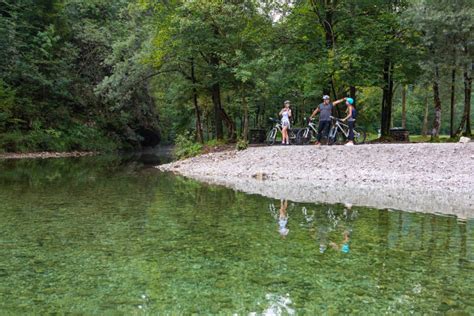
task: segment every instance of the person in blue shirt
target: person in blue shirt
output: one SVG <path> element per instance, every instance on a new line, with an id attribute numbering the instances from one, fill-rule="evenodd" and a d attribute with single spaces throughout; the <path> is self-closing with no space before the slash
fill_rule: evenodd
<path id="1" fill-rule="evenodd" d="M 346 103 L 347 107 L 347 116 L 343 119 L 341 120 L 349 122 L 348 123 L 349 129 L 348 142 L 345 144 L 351 146 L 355 144 L 353 142 L 354 138 L 354 130 L 357 113 L 357 111 L 354 104 L 354 99 L 350 98 L 345 98 Z"/>

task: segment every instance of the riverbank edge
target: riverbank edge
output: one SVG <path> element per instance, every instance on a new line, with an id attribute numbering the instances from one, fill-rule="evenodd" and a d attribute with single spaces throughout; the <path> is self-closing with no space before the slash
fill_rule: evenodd
<path id="1" fill-rule="evenodd" d="M 80 157 L 88 156 L 92 156 L 100 154 L 100 152 L 90 151 L 73 151 L 69 152 L 39 152 L 17 153 L 0 153 L 0 160 L 19 159 L 40 159 L 57 158 Z"/>
<path id="2" fill-rule="evenodd" d="M 358 206 L 366 206 L 375 208 L 454 215 L 461 219 L 474 218 L 474 186 L 469 174 L 474 174 L 474 144 L 455 144 L 396 145 L 369 145 L 350 147 L 341 146 L 325 147 L 315 149 L 316 146 L 285 146 L 252 148 L 253 151 L 262 151 L 264 164 L 269 168 L 261 167 L 262 156 L 252 160 L 252 155 L 243 154 L 234 150 L 215 154 L 207 154 L 158 166 L 159 171 L 169 172 L 209 184 L 220 185 L 250 194 L 256 194 L 277 199 L 287 199 L 295 202 L 314 203 L 348 203 Z M 350 178 L 340 177 L 312 178 L 303 174 L 315 166 L 308 164 L 284 174 L 278 166 L 279 155 L 275 156 L 269 153 L 291 151 L 307 151 L 312 154 L 316 151 L 326 152 L 337 151 L 343 157 L 352 151 L 371 151 L 377 160 L 377 151 L 391 149 L 396 146 L 395 150 L 419 151 L 423 152 L 425 145 L 433 152 L 440 151 L 462 151 L 470 155 L 463 171 L 448 175 L 433 173 L 428 166 L 427 172 L 416 172 L 414 176 L 425 176 L 424 180 L 399 182 L 400 179 L 390 179 L 397 170 L 374 170 L 375 176 L 367 178 L 364 169 L 359 179 L 357 173 Z M 337 174 L 341 171 L 333 167 L 332 174 Z M 242 169 L 240 163 L 249 166 L 248 170 Z M 447 162 L 454 154 L 446 154 Z M 392 160 L 387 168 L 394 168 Z M 434 167 L 441 167 L 434 160 Z M 462 179 L 461 184 L 457 183 L 457 179 Z M 232 168 L 239 169 L 236 171 L 228 170 Z M 397 157 L 392 158 L 396 163 Z M 409 172 L 405 176 L 412 176 Z"/>

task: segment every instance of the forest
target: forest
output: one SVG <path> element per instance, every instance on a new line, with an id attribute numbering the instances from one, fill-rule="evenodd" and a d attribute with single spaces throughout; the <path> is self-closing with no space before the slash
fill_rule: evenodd
<path id="1" fill-rule="evenodd" d="M 355 99 L 359 115 L 357 124 L 389 141 L 391 127 L 404 127 L 414 134 L 429 135 L 434 142 L 443 134 L 455 139 L 461 135 L 471 135 L 472 111 L 472 73 L 474 69 L 474 2 L 470 0 L 267 0 L 14 0 L 0 0 L 0 152 L 95 150 L 99 151 L 128 150 L 175 142 L 179 137 L 198 142 L 247 140 L 251 129 L 266 129 L 270 126 L 269 117 L 276 117 L 286 99 L 292 102 L 294 126 L 301 126 L 326 93 L 334 99 L 349 96 Z"/>

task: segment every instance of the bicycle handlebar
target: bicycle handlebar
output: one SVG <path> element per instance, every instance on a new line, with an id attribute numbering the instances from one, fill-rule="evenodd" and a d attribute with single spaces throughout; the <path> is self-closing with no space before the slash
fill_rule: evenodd
<path id="1" fill-rule="evenodd" d="M 280 121 L 274 118 L 270 117 L 269 116 L 269 120 L 276 123 L 276 122 L 280 122 Z"/>

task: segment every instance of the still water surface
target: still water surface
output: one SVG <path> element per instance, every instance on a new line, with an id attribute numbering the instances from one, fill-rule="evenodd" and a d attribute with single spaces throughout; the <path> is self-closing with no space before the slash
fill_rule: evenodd
<path id="1" fill-rule="evenodd" d="M 250 195 L 162 173 L 152 168 L 142 159 L 105 157 L 4 161 L 0 165 L 0 311 L 8 313 L 31 313 L 68 312 L 84 314 L 210 313 L 237 314 L 374 314 L 443 313 L 474 314 L 474 220 L 460 221 L 453 217 L 337 205 L 302 204 Z"/>

